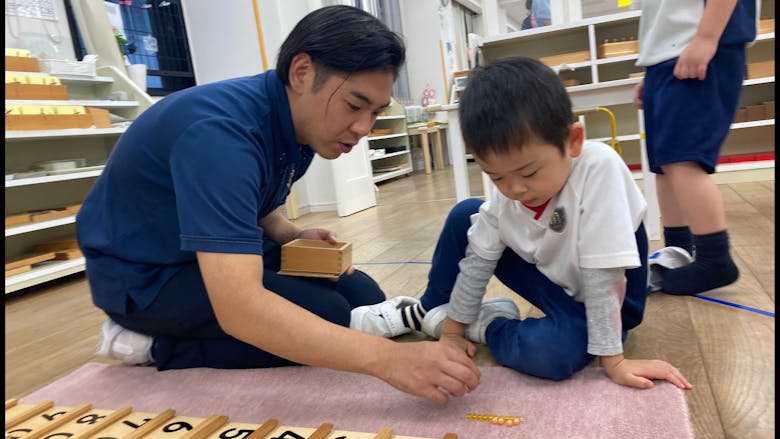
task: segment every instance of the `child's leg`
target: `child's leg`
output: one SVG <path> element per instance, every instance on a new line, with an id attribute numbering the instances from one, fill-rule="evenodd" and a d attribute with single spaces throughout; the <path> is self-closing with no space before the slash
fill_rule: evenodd
<path id="1" fill-rule="evenodd" d="M 503 283 L 545 313 L 545 317 L 516 320 L 499 318 L 489 325 L 486 332 L 487 343 L 497 361 L 506 366 L 530 375 L 556 380 L 566 379 L 583 368 L 595 358 L 587 352 L 587 325 L 584 305 L 576 301 L 561 288 L 550 280 L 533 265 L 528 263 L 508 249 L 498 264 L 496 275 Z M 626 294 L 622 308 L 623 342 L 626 338 L 629 330 L 637 326 L 642 320 L 648 291 L 647 284 L 647 266 L 648 240 L 644 225 L 640 224 L 635 236 L 642 266 L 626 271 Z"/>
<path id="2" fill-rule="evenodd" d="M 497 318 L 487 327 L 486 340 L 491 352 L 499 363 L 523 373 L 538 377 L 556 380 L 563 380 L 585 367 L 594 357 L 586 352 L 587 344 L 587 328 L 584 304 L 575 300 L 538 270 L 536 266 L 527 262 L 510 250 L 506 250 L 498 264 L 495 274 L 499 280 L 545 313 L 545 317 L 520 320 Z"/>
<path id="3" fill-rule="evenodd" d="M 428 279 L 428 285 L 420 301 L 426 311 L 449 302 L 449 298 L 459 272 L 459 262 L 465 255 L 465 251 L 468 244 L 467 232 L 471 225 L 471 216 L 479 211 L 479 207 L 485 202 L 481 199 L 471 198 L 459 202 L 449 213 L 439 237 L 434 253 Z"/>

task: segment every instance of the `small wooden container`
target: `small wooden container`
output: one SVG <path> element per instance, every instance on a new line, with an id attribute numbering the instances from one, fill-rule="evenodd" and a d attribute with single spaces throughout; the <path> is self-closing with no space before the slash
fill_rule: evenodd
<path id="1" fill-rule="evenodd" d="M 371 136 L 373 136 L 388 135 L 393 133 L 393 129 L 391 128 L 380 128 L 378 129 L 372 129 L 370 133 Z"/>
<path id="2" fill-rule="evenodd" d="M 562 54 L 558 55 L 553 55 L 539 58 L 539 62 L 540 61 L 550 67 L 554 67 L 563 64 L 576 63 L 581 62 L 585 62 L 590 60 L 590 51 L 580 51 L 576 52 Z"/>
<path id="3" fill-rule="evenodd" d="M 766 119 L 774 119 L 775 117 L 775 103 L 773 99 L 772 101 L 764 102 L 763 104 L 765 108 L 765 115 Z"/>
<path id="4" fill-rule="evenodd" d="M 352 243 L 338 242 L 334 245 L 320 240 L 296 239 L 282 246 L 280 274 L 298 276 L 330 278 L 335 279 L 345 272 L 352 264 Z"/>
<path id="5" fill-rule="evenodd" d="M 5 56 L 5 71 L 30 72 L 40 72 L 40 68 L 39 64 L 38 59 L 33 57 L 15 56 Z"/>
<path id="6" fill-rule="evenodd" d="M 740 108 L 736 110 L 734 118 L 733 123 L 739 123 L 746 122 L 748 121 L 748 117 L 747 110 L 746 108 Z"/>
<path id="7" fill-rule="evenodd" d="M 754 62 L 747 65 L 747 79 L 752 79 L 765 77 L 774 76 L 774 60 L 770 60 L 766 61 Z"/>
<path id="8" fill-rule="evenodd" d="M 774 23 L 775 20 L 772 18 L 767 19 L 763 19 L 759 20 L 758 27 L 758 34 L 761 34 L 774 32 L 775 28 Z"/>
<path id="9" fill-rule="evenodd" d="M 12 83 L 6 83 L 5 86 L 6 99 L 35 100 L 68 100 L 69 98 L 67 87 L 63 85 L 49 84 L 34 84 Z"/>
<path id="10" fill-rule="evenodd" d="M 762 103 L 758 105 L 752 105 L 746 107 L 747 113 L 747 117 L 748 121 L 753 121 L 764 120 L 766 117 L 765 107 Z"/>
<path id="11" fill-rule="evenodd" d="M 632 40 L 630 41 L 626 41 L 603 43 L 598 46 L 598 58 L 608 58 L 629 55 L 638 53 L 638 40 Z"/>

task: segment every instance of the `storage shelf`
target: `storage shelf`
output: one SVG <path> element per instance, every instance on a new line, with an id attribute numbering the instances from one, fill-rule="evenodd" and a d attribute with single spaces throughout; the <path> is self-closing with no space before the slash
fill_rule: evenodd
<path id="1" fill-rule="evenodd" d="M 6 105 L 30 105 L 53 106 L 85 106 L 103 108 L 131 108 L 138 107 L 139 103 L 136 101 L 123 101 L 101 100 L 5 100 Z"/>
<path id="2" fill-rule="evenodd" d="M 375 183 L 406 174 L 413 172 L 411 168 L 403 168 L 398 170 L 387 172 L 378 173 L 374 174 L 373 179 Z"/>
<path id="3" fill-rule="evenodd" d="M 371 161 L 383 159 L 396 156 L 407 154 L 409 154 L 409 150 L 403 150 L 405 151 L 400 151 L 391 153 L 387 153 L 383 155 L 370 157 Z"/>
<path id="4" fill-rule="evenodd" d="M 25 186 L 38 184 L 51 183 L 55 182 L 97 177 L 102 174 L 102 169 L 100 170 L 95 170 L 82 172 L 78 172 L 56 175 L 52 175 L 40 177 L 24 178 L 16 180 L 10 180 L 5 182 L 5 187 L 7 188 Z"/>
<path id="5" fill-rule="evenodd" d="M 43 221 L 35 222 L 7 228 L 5 230 L 5 237 L 23 234 L 35 231 L 62 226 L 63 225 L 72 224 L 76 222 L 76 216 L 74 215 L 69 216 Z"/>
<path id="6" fill-rule="evenodd" d="M 384 116 L 378 116 L 376 120 L 384 120 L 399 119 L 403 119 L 407 116 L 403 115 L 388 115 Z"/>
<path id="7" fill-rule="evenodd" d="M 751 121 L 745 122 L 735 123 L 731 125 L 730 129 L 734 130 L 735 129 L 742 129 L 749 128 L 775 125 L 775 119 L 767 119 L 763 120 Z"/>
<path id="8" fill-rule="evenodd" d="M 82 257 L 76 259 L 61 261 L 48 261 L 39 264 L 30 271 L 7 277 L 5 280 L 5 294 L 9 293 L 68 275 L 84 271 L 85 267 L 85 259 Z"/>
<path id="9" fill-rule="evenodd" d="M 393 138 L 403 137 L 407 136 L 407 133 L 396 133 L 392 134 L 376 136 L 368 136 L 368 140 L 371 141 Z"/>
<path id="10" fill-rule="evenodd" d="M 84 129 L 78 128 L 54 130 L 15 131 L 5 131 L 5 137 L 6 141 L 42 140 L 62 138 L 96 136 L 113 136 L 122 134 L 128 129 L 125 127 L 114 127 L 110 128 L 90 128 Z"/>
<path id="11" fill-rule="evenodd" d="M 109 84 L 114 82 L 113 78 L 108 76 L 96 76 L 92 77 L 88 76 L 54 74 L 43 72 L 28 72 L 6 71 L 6 75 L 29 76 L 52 76 L 58 78 L 64 84 L 72 83 L 75 84 L 79 83 L 92 84 Z"/>

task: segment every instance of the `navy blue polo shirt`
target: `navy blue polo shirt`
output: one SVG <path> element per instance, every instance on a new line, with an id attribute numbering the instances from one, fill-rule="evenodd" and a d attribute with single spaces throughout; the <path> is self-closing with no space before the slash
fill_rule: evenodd
<path id="1" fill-rule="evenodd" d="M 180 269 L 196 261 L 196 251 L 263 255 L 263 230 L 258 225 L 259 220 L 283 204 L 293 182 L 300 178 L 311 163 L 313 152 L 309 146 L 297 144 L 285 88 L 273 69 L 262 74 L 197 86 L 171 94 L 147 109 L 120 138 L 77 216 L 76 226 L 79 245 L 86 258 L 86 271 L 95 304 L 105 311 L 124 314 L 128 296 L 142 309 L 151 304 L 164 284 Z"/>

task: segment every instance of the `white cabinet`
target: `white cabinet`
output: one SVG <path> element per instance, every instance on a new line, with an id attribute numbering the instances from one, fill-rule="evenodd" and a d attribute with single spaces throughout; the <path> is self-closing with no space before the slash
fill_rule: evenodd
<path id="1" fill-rule="evenodd" d="M 75 210 L 57 214 L 52 218 L 42 215 L 36 219 L 10 225 L 8 217 L 69 206 L 79 206 L 99 175 L 116 142 L 125 130 L 126 123 L 107 128 L 96 128 L 30 131 L 5 131 L 5 214 L 6 218 L 5 237 L 5 252 L 6 264 L 25 255 L 36 253 L 35 246 L 43 243 L 75 240 Z M 116 101 L 107 99 L 114 89 L 114 78 L 109 76 L 91 77 L 60 77 L 62 83 L 67 86 L 70 100 L 55 101 L 35 100 L 6 100 L 6 105 L 42 105 L 53 106 L 72 105 L 102 108 L 129 120 L 134 119 L 145 106 L 133 100 Z M 83 256 L 71 259 L 50 260 L 23 267 L 27 271 L 5 272 L 5 294 L 84 270 Z M 25 177 L 40 162 L 72 159 L 78 162 L 78 168 L 41 171 Z M 5 72 L 17 75 L 37 75 L 29 72 Z"/>
<path id="2" fill-rule="evenodd" d="M 411 154 L 408 137 L 405 110 L 400 104 L 393 100 L 391 104 L 377 119 L 368 137 L 369 153 L 373 174 L 373 179 L 375 183 L 413 172 Z"/>
<path id="3" fill-rule="evenodd" d="M 628 54 L 601 58 L 599 46 L 607 41 L 623 43 L 637 39 L 640 11 L 630 11 L 576 22 L 521 31 L 485 38 L 481 50 L 487 61 L 509 56 L 520 55 L 536 58 L 554 59 L 549 65 L 558 71 L 562 80 L 580 83 L 567 87 L 575 110 L 599 106 L 608 108 L 616 115 L 617 133 L 626 163 L 633 169 L 638 171 L 642 160 L 643 135 L 640 120 L 642 116 L 633 103 L 633 88 L 642 78 L 628 76 L 644 70 L 635 65 L 638 54 Z M 774 110 L 764 118 L 732 124 L 730 134 L 723 147 L 719 171 L 774 167 Z M 745 79 L 739 107 L 753 107 L 774 100 L 774 76 Z M 748 63 L 774 60 L 774 31 L 760 34 L 754 44 L 748 48 Z M 612 137 L 608 118 L 588 117 L 586 121 L 586 132 L 589 139 L 604 141 Z M 774 0 L 762 3 L 762 19 L 774 18 Z M 749 161 L 736 164 L 727 163 L 737 156 L 746 156 Z M 761 160 L 768 155 L 771 159 Z"/>

